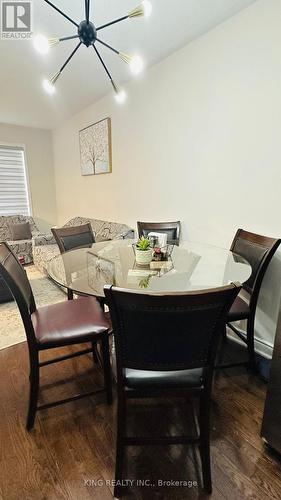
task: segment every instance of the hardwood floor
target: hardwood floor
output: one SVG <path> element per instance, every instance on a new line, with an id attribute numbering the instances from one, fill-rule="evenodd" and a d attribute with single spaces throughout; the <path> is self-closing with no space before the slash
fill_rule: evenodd
<path id="1" fill-rule="evenodd" d="M 112 499 L 115 456 L 115 401 L 111 408 L 106 405 L 104 395 L 79 401 L 41 412 L 36 419 L 35 430 L 29 434 L 25 429 L 28 389 L 28 360 L 26 343 L 0 351 L 0 498 L 5 500 L 60 499 L 86 500 L 94 498 L 103 500 Z M 259 437 L 266 385 L 256 377 L 249 375 L 242 369 L 238 372 L 218 373 L 214 386 L 211 451 L 213 478 L 213 499 L 227 499 L 232 500 L 251 499 L 281 499 L 281 461 L 265 447 Z M 125 499 L 149 499 L 181 500 L 185 498 L 207 498 L 201 489 L 200 465 L 197 452 L 184 446 L 128 448 L 126 478 L 134 481 L 133 485 L 128 487 Z M 41 384 L 45 386 L 42 392 L 42 401 L 46 402 L 52 398 L 61 398 L 103 383 L 97 368 L 93 369 L 92 358 L 88 355 L 42 369 Z M 190 425 L 189 404 L 162 401 L 159 405 L 143 403 L 134 404 L 129 419 L 130 428 L 149 433 L 177 433 L 181 429 L 187 430 Z M 189 488 L 187 484 L 175 486 L 169 483 L 163 486 L 163 481 L 194 481 L 195 485 Z M 149 482 L 149 486 L 138 485 L 136 481 L 145 480 Z"/>

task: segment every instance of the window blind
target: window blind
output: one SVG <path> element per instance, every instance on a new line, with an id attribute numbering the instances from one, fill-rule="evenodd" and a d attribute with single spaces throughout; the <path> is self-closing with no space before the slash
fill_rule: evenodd
<path id="1" fill-rule="evenodd" d="M 19 147 L 0 146 L 0 215 L 14 215 L 18 214 L 23 215 L 30 215 L 30 207 L 26 171 L 24 149 Z"/>

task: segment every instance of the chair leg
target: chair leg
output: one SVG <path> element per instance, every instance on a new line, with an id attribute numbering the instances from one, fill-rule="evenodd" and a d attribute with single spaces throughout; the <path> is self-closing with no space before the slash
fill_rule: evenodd
<path id="1" fill-rule="evenodd" d="M 67 291 L 68 300 L 73 300 L 73 292 L 72 290 L 68 288 Z"/>
<path id="2" fill-rule="evenodd" d="M 227 325 L 225 325 L 222 332 L 222 337 L 225 342 L 227 339 Z"/>
<path id="3" fill-rule="evenodd" d="M 95 342 L 93 342 L 91 343 L 92 347 L 93 356 L 94 364 L 99 364 L 99 360 L 97 352 L 97 343 Z"/>
<path id="4" fill-rule="evenodd" d="M 202 466 L 203 486 L 205 490 L 208 494 L 212 493 L 211 465 L 210 458 L 210 396 L 203 395 L 200 400 L 199 418 L 200 428 L 200 443 L 199 447 Z"/>
<path id="5" fill-rule="evenodd" d="M 249 370 L 255 373 L 257 372 L 257 368 L 256 361 L 254 345 L 254 320 L 250 319 L 247 322 L 247 346 L 249 365 Z"/>
<path id="6" fill-rule="evenodd" d="M 222 365 L 223 361 L 224 351 L 224 344 L 227 339 L 226 333 L 226 329 L 227 325 L 225 325 L 222 330 L 222 333 L 219 341 L 216 358 L 215 362 L 215 366 L 219 366 Z M 213 380 L 213 385 L 215 381 L 219 374 L 219 370 L 217 370 L 214 375 Z"/>
<path id="7" fill-rule="evenodd" d="M 125 447 L 123 443 L 123 438 L 125 434 L 126 430 L 126 404 L 125 397 L 118 395 L 117 421 L 117 430 L 116 453 L 115 478 L 114 497 L 119 498 L 122 496 L 123 492 L 122 484 L 123 474 L 124 457 L 125 453 Z"/>
<path id="8" fill-rule="evenodd" d="M 109 405 L 112 404 L 112 385 L 111 366 L 110 361 L 109 340 L 108 335 L 105 335 L 102 339 L 101 344 L 102 350 L 103 368 L 104 376 L 104 380 L 107 396 L 107 402 Z"/>
<path id="9" fill-rule="evenodd" d="M 27 420 L 26 428 L 30 431 L 34 426 L 36 414 L 38 400 L 39 388 L 39 359 L 38 352 L 35 352 L 30 355 L 30 378 L 29 376 L 30 384 L 30 389 L 29 404 Z"/>

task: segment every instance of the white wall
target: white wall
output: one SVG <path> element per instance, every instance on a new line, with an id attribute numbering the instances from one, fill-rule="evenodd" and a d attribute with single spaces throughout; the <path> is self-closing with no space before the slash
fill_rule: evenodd
<path id="1" fill-rule="evenodd" d="M 24 145 L 25 149 L 30 189 L 32 210 L 33 215 L 41 231 L 45 230 L 56 223 L 57 218 L 56 207 L 55 182 L 54 174 L 53 155 L 52 136 L 51 131 L 0 123 L 0 144 L 13 144 Z"/>
<path id="2" fill-rule="evenodd" d="M 150 69 L 141 80 L 127 85 L 128 99 L 124 107 L 118 107 L 110 95 L 75 116 L 54 132 L 55 171 L 59 223 L 75 215 L 80 215 L 124 222 L 135 226 L 137 220 L 182 220 L 184 237 L 209 242 L 228 247 L 237 228 L 241 227 L 277 237 L 281 232 L 280 212 L 281 186 L 281 65 L 280 60 L 281 32 L 280 28 L 281 0 L 261 0 Z M 113 173 L 108 175 L 81 177 L 80 169 L 78 130 L 107 116 L 112 117 L 113 161 Z M 262 316 L 258 317 L 259 334 L 272 344 L 279 301 L 278 291 L 281 283 L 276 284 L 274 291 L 276 302 L 274 306 L 267 287 L 272 275 L 271 271 L 266 278 L 262 303 Z"/>

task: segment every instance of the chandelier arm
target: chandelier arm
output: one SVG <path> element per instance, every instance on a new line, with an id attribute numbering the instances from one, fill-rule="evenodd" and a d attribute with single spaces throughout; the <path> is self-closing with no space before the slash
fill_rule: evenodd
<path id="1" fill-rule="evenodd" d="M 111 82 L 113 86 L 114 86 L 112 77 L 110 73 L 101 56 L 99 52 L 95 46 L 96 45 L 92 45 L 97 55 L 98 59 L 99 59 Z"/>
<path id="2" fill-rule="evenodd" d="M 69 40 L 77 38 L 79 38 L 79 35 L 71 35 L 73 36 L 69 36 L 60 38 L 59 39 L 60 42 Z"/>
<path id="3" fill-rule="evenodd" d="M 79 26 L 76 22 L 63 12 L 57 7 L 48 0 L 44 0 L 45 2 L 58 12 L 69 21 L 77 27 L 79 27 Z"/>
<path id="4" fill-rule="evenodd" d="M 116 49 L 111 46 L 110 45 L 103 41 L 98 38 L 96 38 L 96 42 L 97 40 L 98 42 L 106 47 L 118 55 L 120 55 L 120 52 Z"/>
<path id="5" fill-rule="evenodd" d="M 124 16 L 113 21 L 107 23 L 96 28 L 96 31 L 98 31 L 103 29 L 107 27 L 120 22 L 129 18 L 129 16 L 127 15 L 125 16 Z"/>
<path id="6" fill-rule="evenodd" d="M 88 24 L 89 24 L 89 20 L 90 4 L 90 0 L 85 0 L 85 15 L 87 23 Z"/>
<path id="7" fill-rule="evenodd" d="M 82 44 L 81 40 L 79 43 L 72 52 L 65 62 L 62 66 L 59 71 L 61 73 L 72 58 L 81 45 Z"/>

